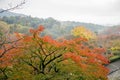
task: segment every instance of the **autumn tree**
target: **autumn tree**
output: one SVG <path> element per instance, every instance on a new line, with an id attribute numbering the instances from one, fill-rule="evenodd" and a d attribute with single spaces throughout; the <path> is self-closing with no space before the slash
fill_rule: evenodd
<path id="1" fill-rule="evenodd" d="M 73 28 L 71 32 L 73 36 L 78 37 L 80 37 L 88 39 L 94 39 L 95 38 L 95 34 L 88 29 L 82 26 L 78 26 L 78 27 Z"/>
<path id="2" fill-rule="evenodd" d="M 68 75 L 63 78 L 64 79 L 71 79 L 90 80 L 98 80 L 96 79 L 103 80 L 107 80 L 107 75 L 109 70 L 106 68 L 105 68 L 104 64 L 108 64 L 108 60 L 101 54 L 105 51 L 103 48 L 90 47 L 88 43 L 87 45 L 87 39 L 82 37 L 69 40 L 64 40 L 64 39 L 57 41 L 48 36 L 45 36 L 41 37 L 40 34 L 44 29 L 44 27 L 43 26 L 39 26 L 38 29 L 30 29 L 31 34 L 32 34 L 31 36 L 25 35 L 24 37 L 18 33 L 17 35 L 18 37 L 22 37 L 23 39 L 21 42 L 22 46 L 21 51 L 22 49 L 22 55 L 24 55 L 19 58 L 20 61 L 30 67 L 31 67 L 31 71 L 33 75 L 44 75 L 44 77 L 48 75 L 48 74 L 52 76 L 48 78 L 48 77 L 45 79 L 51 79 L 55 80 L 55 78 L 56 74 L 63 75 Z M 62 79 L 62 77 L 60 78 L 59 76 L 59 79 Z M 73 71 L 70 70 L 72 69 Z M 68 74 L 69 73 L 71 74 Z M 75 77 L 76 76 L 78 77 Z"/>
<path id="3" fill-rule="evenodd" d="M 8 78 L 7 73 L 6 71 L 9 66 L 11 66 L 13 61 L 12 60 L 15 55 L 16 55 L 17 49 L 17 42 L 21 39 L 16 40 L 15 37 L 12 36 L 6 32 L 2 31 L 0 31 L 0 79 L 5 80 Z"/>
<path id="4" fill-rule="evenodd" d="M 40 73 L 44 74 L 48 73 L 52 71 L 52 69 L 56 72 L 58 72 L 58 70 L 56 66 L 54 66 L 58 64 L 56 63 L 61 63 L 59 62 L 63 61 L 62 55 L 66 52 L 66 47 L 62 45 L 64 44 L 61 42 L 57 42 L 59 41 L 54 40 L 50 37 L 49 36 L 39 37 L 39 32 L 40 34 L 42 30 L 43 31 L 44 28 L 41 25 L 39 28 L 35 30 L 31 29 L 30 31 L 32 34 L 32 36 L 25 36 L 25 38 L 23 40 L 23 51 L 25 51 L 25 52 L 24 56 L 26 57 L 21 58 L 22 61 L 33 68 L 34 74 L 40 74 Z M 18 34 L 21 38 L 23 36 L 21 36 Z"/>

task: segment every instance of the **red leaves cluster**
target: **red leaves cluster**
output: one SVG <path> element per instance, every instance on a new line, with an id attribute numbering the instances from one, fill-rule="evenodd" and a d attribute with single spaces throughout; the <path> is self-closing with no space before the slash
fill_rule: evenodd
<path id="1" fill-rule="evenodd" d="M 38 33 L 44 30 L 44 28 L 41 24 L 38 28 L 39 29 L 30 29 L 30 33 Z"/>
<path id="2" fill-rule="evenodd" d="M 42 25 L 41 25 L 38 27 L 38 31 L 43 31 L 44 30 L 44 26 Z"/>

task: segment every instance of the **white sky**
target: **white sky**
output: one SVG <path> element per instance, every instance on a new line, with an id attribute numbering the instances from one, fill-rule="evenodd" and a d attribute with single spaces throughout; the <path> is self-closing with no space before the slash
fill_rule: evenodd
<path id="1" fill-rule="evenodd" d="M 26 0 L 26 4 L 22 6 L 22 9 L 17 9 L 12 12 L 14 12 L 26 14 L 26 15 L 30 15 L 36 17 L 43 18 L 52 17 L 58 20 L 65 21 L 69 20 L 70 21 L 74 21 L 85 22 L 99 24 L 107 25 L 114 24 L 120 24 L 120 0 Z M 13 5 L 17 3 L 20 3 L 21 0 L 0 0 L 0 8 L 7 8 L 9 3 Z"/>

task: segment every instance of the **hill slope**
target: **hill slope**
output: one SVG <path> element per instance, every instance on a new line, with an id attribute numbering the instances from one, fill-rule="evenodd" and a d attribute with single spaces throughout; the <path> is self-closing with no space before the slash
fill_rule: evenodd
<path id="1" fill-rule="evenodd" d="M 71 31 L 74 27 L 79 26 L 83 26 L 91 30 L 91 31 L 99 33 L 105 30 L 106 28 L 105 26 L 89 23 L 78 22 L 72 21 L 59 21 L 54 19 L 50 17 L 50 18 L 43 19 L 41 18 L 37 18 L 29 16 L 24 16 L 26 15 L 14 13 L 7 11 L 8 12 L 0 13 L 0 17 L 1 17 L 0 19 L 5 22 L 9 24 L 16 24 L 20 25 L 19 24 L 23 26 L 33 27 L 34 28 L 40 25 L 44 25 L 46 29 L 45 30 L 43 33 L 43 35 L 47 35 L 45 34 L 53 36 L 55 38 L 66 35 L 70 35 L 71 33 Z"/>

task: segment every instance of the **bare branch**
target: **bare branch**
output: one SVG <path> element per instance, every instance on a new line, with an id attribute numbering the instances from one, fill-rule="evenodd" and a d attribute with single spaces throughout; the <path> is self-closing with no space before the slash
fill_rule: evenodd
<path id="1" fill-rule="evenodd" d="M 24 5 L 26 1 L 24 0 L 21 2 L 21 3 L 16 5 L 16 6 L 6 9 L 5 9 L 1 11 L 0 12 L 1 13 L 8 11 L 13 10 L 23 5 L 23 3 Z"/>

